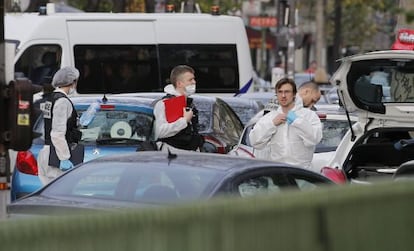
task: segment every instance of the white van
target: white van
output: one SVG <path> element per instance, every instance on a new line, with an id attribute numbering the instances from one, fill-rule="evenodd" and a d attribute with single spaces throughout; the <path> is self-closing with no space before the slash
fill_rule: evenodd
<path id="1" fill-rule="evenodd" d="M 216 93 L 231 94 L 252 91 L 252 79 L 253 71 L 248 40 L 242 19 L 238 17 L 221 15 L 182 13 L 56 13 L 45 15 L 34 13 L 7 13 L 5 17 L 5 41 L 16 43 L 15 70 L 17 76 L 27 77 L 35 84 L 49 83 L 54 72 L 61 67 L 71 65 L 77 67 L 81 73 L 81 78 L 78 83 L 78 93 L 106 93 L 162 91 L 169 77 L 170 69 L 179 64 L 188 64 L 196 70 L 197 93 Z"/>

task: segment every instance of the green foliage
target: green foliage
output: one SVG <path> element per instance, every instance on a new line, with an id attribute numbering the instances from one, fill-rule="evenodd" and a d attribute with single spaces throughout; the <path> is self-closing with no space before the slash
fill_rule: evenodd
<path id="1" fill-rule="evenodd" d="M 211 7 L 214 5 L 219 5 L 221 14 L 227 13 L 227 11 L 231 10 L 236 7 L 236 8 L 240 8 L 241 4 L 237 4 L 236 1 L 232 0 L 195 0 L 192 2 L 200 4 L 199 5 L 202 13 L 208 13 L 211 11 Z M 176 12 L 180 10 L 181 2 L 183 2 L 183 0 L 172 0 L 168 1 L 168 4 L 174 4 L 176 8 Z"/>
<path id="2" fill-rule="evenodd" d="M 401 12 L 395 0 L 344 0 L 340 2 L 342 6 L 341 34 L 343 43 L 342 46 L 356 46 L 363 50 L 372 48 L 363 48 L 369 46 L 374 36 L 381 32 L 392 37 L 395 23 L 394 24 L 395 15 Z M 326 25 L 326 31 L 328 44 L 333 44 L 334 24 L 335 12 L 333 1 L 329 1 L 326 11 L 327 20 Z"/>
<path id="3" fill-rule="evenodd" d="M 406 14 L 406 22 L 409 23 L 413 23 L 414 21 L 414 10 L 409 10 L 411 11 L 407 11 Z"/>
<path id="4" fill-rule="evenodd" d="M 99 4 L 97 7 L 96 12 L 108 12 L 112 11 L 113 5 L 113 1 L 117 1 L 115 0 L 101 0 L 100 2 L 99 0 Z M 88 6 L 88 0 L 69 0 L 67 1 L 69 5 L 82 10 L 86 10 Z"/>

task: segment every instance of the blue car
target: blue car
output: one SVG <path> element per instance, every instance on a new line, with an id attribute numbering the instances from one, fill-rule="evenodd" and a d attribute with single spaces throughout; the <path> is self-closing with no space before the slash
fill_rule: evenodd
<path id="1" fill-rule="evenodd" d="M 75 97 L 71 98 L 80 117 L 93 102 L 98 102 L 100 106 L 94 118 L 88 126 L 81 128 L 82 134 L 81 143 L 85 145 L 85 162 L 99 157 L 108 155 L 139 151 L 143 148 L 146 142 L 151 142 L 153 135 L 152 125 L 153 123 L 153 117 L 152 98 L 134 97 L 108 97 L 89 96 L 85 97 Z M 12 174 L 11 189 L 11 200 L 13 201 L 42 187 L 38 174 L 38 168 L 36 159 L 39 152 L 42 148 L 44 144 L 44 126 L 43 117 L 40 115 L 34 126 L 34 133 L 41 136 L 34 139 L 31 148 L 27 151 L 17 152 L 15 167 Z"/>

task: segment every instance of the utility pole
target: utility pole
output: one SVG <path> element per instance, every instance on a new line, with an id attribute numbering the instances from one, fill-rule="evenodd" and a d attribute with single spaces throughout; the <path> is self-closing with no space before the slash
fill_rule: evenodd
<path id="1" fill-rule="evenodd" d="M 286 64 L 286 68 L 285 72 L 287 73 L 287 77 L 292 79 L 294 78 L 295 66 L 295 47 L 296 49 L 295 43 L 297 15 L 295 14 L 297 13 L 296 8 L 296 2 L 295 0 L 291 0 L 286 4 L 284 12 L 284 25 L 286 26 L 287 30 L 286 36 L 287 43 Z"/>
<path id="2" fill-rule="evenodd" d="M 333 60 L 329 64 L 335 67 L 332 69 L 327 69 L 333 72 L 336 71 L 339 66 L 339 64 L 335 61 L 341 57 L 340 51 L 342 44 L 342 39 L 341 35 L 342 31 L 342 27 L 341 23 L 342 17 L 342 7 L 341 0 L 335 0 L 335 17 L 334 26 L 335 28 L 334 33 L 333 54 Z"/>
<path id="3" fill-rule="evenodd" d="M 0 219 L 6 217 L 6 205 L 9 201 L 9 187 L 8 185 L 10 181 L 10 168 L 8 158 L 8 151 L 5 140 L 3 140 L 4 136 L 6 132 L 6 123 L 7 123 L 5 95 L 6 95 L 6 67 L 5 62 L 6 54 L 4 32 L 4 23 L 5 5 L 4 0 L 0 0 L 0 6 L 2 14 L 0 18 L 1 27 L 0 28 L 0 93 L 0 154 Z"/>
<path id="4" fill-rule="evenodd" d="M 326 46 L 325 25 L 324 26 L 325 19 L 325 15 L 324 10 L 325 0 L 317 0 L 316 5 L 316 53 L 315 58 L 318 64 L 318 67 L 325 69 L 326 69 Z"/>

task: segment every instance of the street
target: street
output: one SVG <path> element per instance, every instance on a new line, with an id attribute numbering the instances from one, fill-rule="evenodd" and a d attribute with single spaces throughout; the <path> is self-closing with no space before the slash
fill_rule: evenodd
<path id="1" fill-rule="evenodd" d="M 10 190 L 1 190 L 0 193 L 0 220 L 6 219 L 7 217 L 6 210 L 6 206 L 10 201 Z"/>

